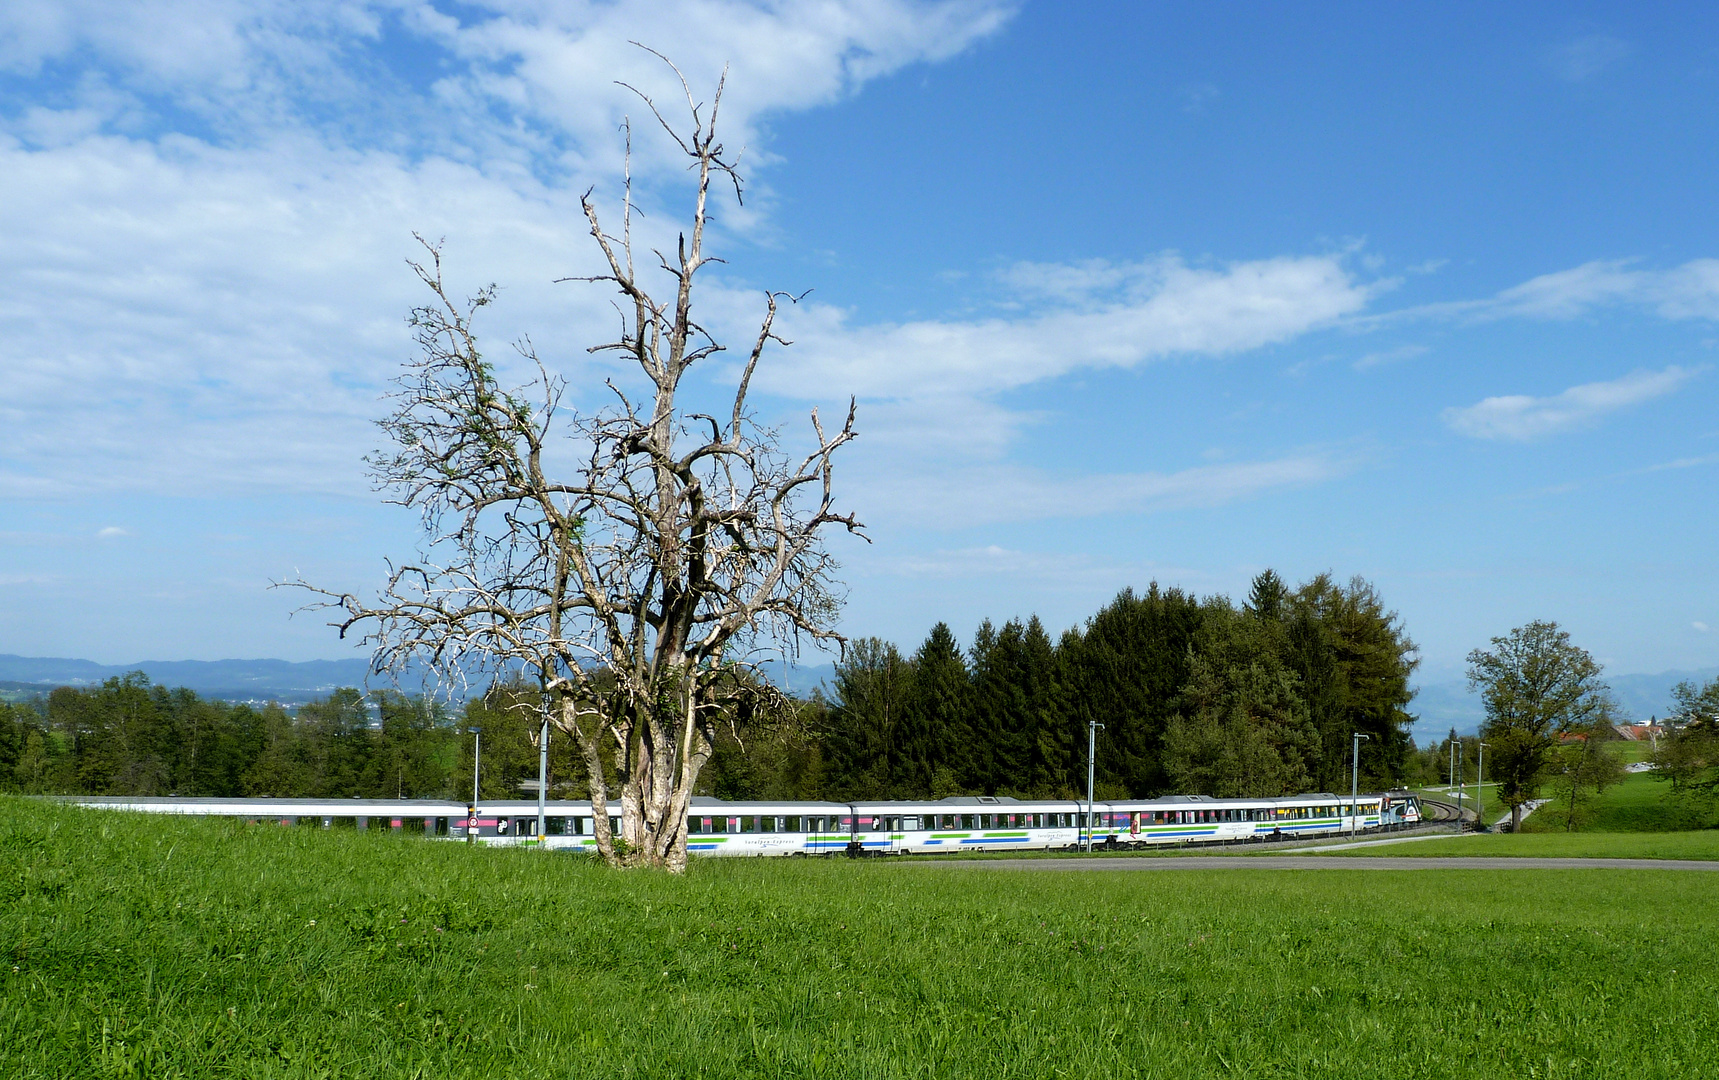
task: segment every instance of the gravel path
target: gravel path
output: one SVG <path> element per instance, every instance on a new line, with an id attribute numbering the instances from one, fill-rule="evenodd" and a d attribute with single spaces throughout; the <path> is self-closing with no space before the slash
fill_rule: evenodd
<path id="1" fill-rule="evenodd" d="M 1013 859 L 959 862 L 917 858 L 901 865 L 934 866 L 948 868 L 1065 871 L 1113 870 L 1158 871 L 1226 869 L 1343 870 L 1513 869 L 1639 869 L 1704 871 L 1719 871 L 1719 861 L 1536 857 L 1352 857 L 1273 855 L 1244 858 L 1216 856 L 1193 856 L 1166 858 Z"/>

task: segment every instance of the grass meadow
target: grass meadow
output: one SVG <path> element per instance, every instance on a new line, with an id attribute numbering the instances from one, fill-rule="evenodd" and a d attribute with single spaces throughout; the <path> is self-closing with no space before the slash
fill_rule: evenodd
<path id="1" fill-rule="evenodd" d="M 1696 829 L 1711 823 L 1710 812 L 1704 813 L 1672 795 L 1670 783 L 1655 778 L 1651 773 L 1633 773 L 1601 792 L 1580 820 L 1578 830 L 1598 832 L 1667 831 Z M 1523 821 L 1523 831 L 1533 833 L 1566 832 L 1567 812 L 1554 798 Z M 1546 794 L 1551 797 L 1554 793 L 1548 788 Z"/>
<path id="2" fill-rule="evenodd" d="M 613 873 L 572 857 L 359 833 L 127 815 L 0 799 L 0 1077 L 871 1077 L 1654 1077 L 1710 1075 L 1719 1029 L 1718 875 L 1669 871 L 1282 871 L 1239 860 L 1237 870 L 1045 873 L 875 860 L 700 860 L 685 877 Z"/>
<path id="3" fill-rule="evenodd" d="M 1360 847 L 1319 853 L 1344 857 L 1389 856 L 1496 856 L 1610 858 L 1719 861 L 1719 830 L 1678 832 L 1648 832 L 1496 833 L 1432 838 L 1406 843 Z"/>

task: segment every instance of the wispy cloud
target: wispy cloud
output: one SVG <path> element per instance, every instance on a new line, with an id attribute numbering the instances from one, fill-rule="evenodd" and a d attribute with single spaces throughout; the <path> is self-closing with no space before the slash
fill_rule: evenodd
<path id="1" fill-rule="evenodd" d="M 99 530 L 96 535 L 101 538 L 113 538 L 126 536 L 130 535 L 129 531 L 123 528 L 115 526 L 107 526 Z"/>
<path id="2" fill-rule="evenodd" d="M 1084 369 L 1131 367 L 1173 355 L 1222 356 L 1289 340 L 1362 309 L 1372 290 L 1348 271 L 1341 255 L 1290 256 L 1207 267 L 1192 266 L 1176 254 L 1168 254 L 1134 263 L 1022 264 L 1005 271 L 1000 280 L 1031 308 L 1015 317 L 854 326 L 839 308 L 810 305 L 785 317 L 801 355 L 794 365 L 763 374 L 767 386 L 779 393 L 827 395 L 831 386 L 878 398 L 993 394 Z"/>
<path id="3" fill-rule="evenodd" d="M 1409 359 L 1426 354 L 1430 350 L 1426 346 L 1410 344 L 1392 349 L 1369 353 L 1354 361 L 1351 368 L 1356 371 L 1363 371 Z"/>
<path id="4" fill-rule="evenodd" d="M 1516 441 L 1526 441 L 1585 426 L 1610 413 L 1671 393 L 1697 374 L 1697 370 L 1671 366 L 1659 372 L 1638 371 L 1612 381 L 1583 384 L 1549 397 L 1514 395 L 1487 398 L 1472 406 L 1444 410 L 1444 421 L 1461 434 L 1477 438 Z"/>
<path id="5" fill-rule="evenodd" d="M 1176 92 L 1182 103 L 1181 107 L 1183 112 L 1192 115 L 1202 115 L 1207 112 L 1210 105 L 1222 98 L 1221 90 L 1215 85 L 1208 82 L 1198 82 L 1181 85 Z"/>
<path id="6" fill-rule="evenodd" d="M 1590 34 L 1559 43 L 1546 51 L 1545 60 L 1548 67 L 1557 78 L 1573 83 L 1587 81 L 1607 69 L 1630 57 L 1635 48 L 1627 41 L 1606 34 Z"/>
<path id="7" fill-rule="evenodd" d="M 1642 473 L 1684 469 L 1719 464 L 1719 453 L 1701 456 L 1681 458 L 1652 465 L 1637 471 Z"/>
<path id="8" fill-rule="evenodd" d="M 1197 466 L 1177 471 L 1070 475 L 1011 463 L 941 463 L 939 468 L 910 471 L 878 470 L 849 479 L 856 503 L 878 507 L 883 518 L 950 528 L 998 523 L 1150 513 L 1189 508 L 1209 508 L 1257 497 L 1273 492 L 1323 483 L 1353 472 L 1365 460 L 1360 453 L 1308 452 L 1280 458 Z"/>
<path id="9" fill-rule="evenodd" d="M 1598 260 L 1541 275 L 1486 298 L 1424 304 L 1350 318 L 1346 322 L 1361 329 L 1417 320 L 1453 321 L 1478 323 L 1515 318 L 1566 320 L 1589 315 L 1609 306 L 1628 305 L 1645 308 L 1669 320 L 1701 319 L 1719 320 L 1719 259 L 1701 258 L 1667 269 L 1636 268 L 1637 260 Z"/>

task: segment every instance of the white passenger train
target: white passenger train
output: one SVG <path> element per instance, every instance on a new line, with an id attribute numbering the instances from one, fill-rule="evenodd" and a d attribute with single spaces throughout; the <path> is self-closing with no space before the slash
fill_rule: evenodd
<path id="1" fill-rule="evenodd" d="M 731 802 L 695 797 L 688 812 L 688 851 L 700 855 L 733 856 L 940 854 L 968 851 L 1073 850 L 1087 845 L 1113 850 L 1163 845 L 1253 842 L 1398 828 L 1420 822 L 1419 803 L 1411 793 L 1398 791 L 1363 795 L 1354 801 L 1328 793 L 1269 799 L 1223 799 L 1189 796 L 1089 804 L 1065 800 L 1024 801 L 1003 797 L 957 797 L 925 802 Z M 538 836 L 538 807 L 535 801 L 481 801 L 473 815 L 465 803 L 426 800 L 241 799 L 72 797 L 65 801 L 84 806 L 161 813 L 228 817 L 289 825 L 383 829 L 499 845 L 539 845 L 553 849 L 596 850 L 589 802 L 550 801 L 545 808 L 543 836 Z"/>

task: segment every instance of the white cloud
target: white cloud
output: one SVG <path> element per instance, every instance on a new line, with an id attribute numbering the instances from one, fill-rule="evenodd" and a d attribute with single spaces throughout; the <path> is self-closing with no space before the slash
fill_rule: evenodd
<path id="1" fill-rule="evenodd" d="M 1520 395 L 1490 397 L 1470 407 L 1445 409 L 1444 419 L 1456 432 L 1476 438 L 1526 441 L 1586 425 L 1615 411 L 1669 394 L 1693 377 L 1698 372 L 1673 365 L 1660 372 L 1637 371 L 1613 381 L 1591 383 L 1572 387 L 1556 395 L 1542 398 Z"/>
<path id="2" fill-rule="evenodd" d="M 598 289 L 551 285 L 552 278 L 591 270 L 576 194 L 593 184 L 613 195 L 619 152 L 613 122 L 639 104 L 612 81 L 619 74 L 661 93 L 666 69 L 626 41 L 645 39 L 676 58 L 705 97 L 725 59 L 735 62 L 723 115 L 733 146 L 756 141 L 760 116 L 830 102 L 903 65 L 949 56 L 1000 25 L 1011 7 L 979 0 L 948 2 L 476 4 L 452 18 L 417 2 L 111 3 L 20 0 L 0 7 L 0 70 L 39 79 L 26 110 L 0 119 L 0 417 L 10 437 L 0 449 L 0 492 L 22 498 L 122 488 L 156 492 L 362 491 L 357 458 L 374 443 L 378 399 L 410 348 L 401 317 L 421 296 L 402 258 L 414 254 L 410 232 L 447 237 L 451 280 L 460 292 L 496 280 L 505 288 L 487 323 L 492 359 L 509 361 L 504 343 L 527 328 L 566 328 L 555 340 L 587 341 L 611 329 L 606 297 Z M 662 136 L 640 130 L 636 165 L 648 207 L 684 182 L 680 164 L 660 170 Z M 423 52 L 402 63 L 377 44 L 384 28 Z M 571 349 L 545 357 L 574 378 L 594 361 Z M 675 216 L 657 214 L 642 228 L 669 229 Z M 390 64 L 429 69 L 434 86 L 421 79 Z M 711 290 L 711 303 L 757 303 Z"/>
<path id="3" fill-rule="evenodd" d="M 1702 633 L 1706 633 L 1710 632 L 1710 626 L 1704 622 L 1700 621 L 1695 621 L 1691 623 L 1692 628 Z"/>
<path id="4" fill-rule="evenodd" d="M 96 533 L 99 538 L 113 538 L 126 536 L 130 535 L 129 531 L 123 528 L 115 526 L 108 526 L 101 529 Z"/>
<path id="5" fill-rule="evenodd" d="M 1560 319 L 1574 318 L 1611 303 L 1631 303 L 1648 307 L 1667 319 L 1719 319 L 1719 259 L 1698 259 L 1668 270 L 1631 270 L 1629 261 L 1595 261 L 1567 270 L 1539 276 L 1503 292 L 1483 307 L 1482 314 L 1494 317 L 1519 316 Z"/>
<path id="6" fill-rule="evenodd" d="M 1644 308 L 1668 320 L 1702 319 L 1719 321 L 1719 259 L 1701 258 L 1667 269 L 1636 269 L 1634 260 L 1595 260 L 1569 269 L 1543 274 L 1484 299 L 1450 301 L 1416 306 L 1347 320 L 1355 327 L 1375 326 L 1419 319 L 1456 320 L 1483 322 L 1511 318 L 1565 320 L 1586 316 L 1608 306 L 1629 305 Z"/>
<path id="7" fill-rule="evenodd" d="M 835 386 L 866 397 L 906 399 L 994 394 L 1084 369 L 1127 368 L 1174 355 L 1221 356 L 1289 340 L 1362 309 L 1370 294 L 1336 255 L 1287 257 L 1195 268 L 1171 253 L 1134 264 L 1020 265 L 1003 274 L 1003 283 L 1035 302 L 1035 310 L 1008 318 L 853 327 L 840 309 L 810 304 L 783 319 L 799 351 L 795 363 L 761 374 L 767 389 L 796 396 L 825 395 Z"/>

